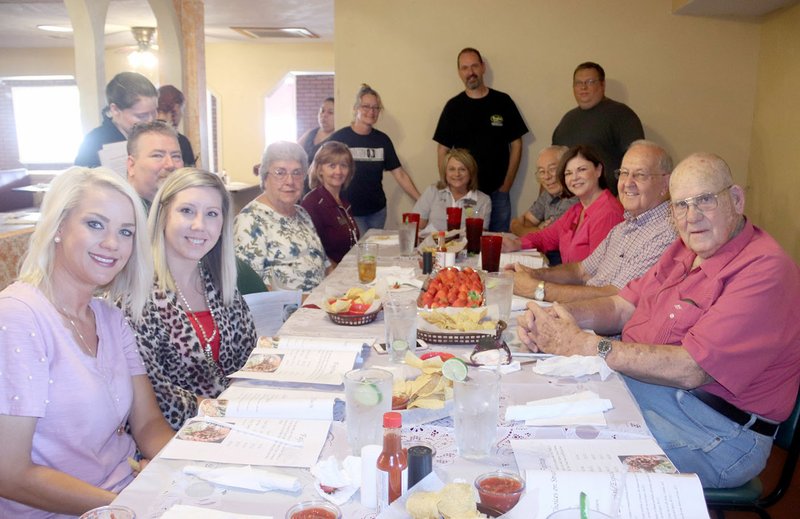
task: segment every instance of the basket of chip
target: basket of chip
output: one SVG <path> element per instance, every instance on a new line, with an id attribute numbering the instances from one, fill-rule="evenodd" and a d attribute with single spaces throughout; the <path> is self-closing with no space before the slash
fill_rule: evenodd
<path id="1" fill-rule="evenodd" d="M 499 310 L 496 304 L 487 307 L 469 308 L 457 308 L 447 307 L 420 311 L 418 315 L 417 337 L 433 344 L 476 344 L 482 339 L 488 337 L 499 338 L 506 326 L 505 322 L 499 319 Z"/>
<path id="2" fill-rule="evenodd" d="M 347 291 L 344 295 L 337 297 L 327 297 L 324 303 L 324 308 L 332 322 L 339 325 L 352 326 L 357 326 L 374 322 L 381 309 L 381 301 L 376 295 L 374 287 L 367 289 L 360 287 L 353 287 Z"/>

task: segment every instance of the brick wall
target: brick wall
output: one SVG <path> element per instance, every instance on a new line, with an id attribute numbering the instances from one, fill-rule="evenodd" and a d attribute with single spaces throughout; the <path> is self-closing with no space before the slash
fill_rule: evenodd
<path id="1" fill-rule="evenodd" d="M 297 135 L 298 137 L 310 129 L 318 126 L 317 115 L 320 106 L 325 98 L 334 96 L 334 76 L 329 74 L 324 75 L 298 75 L 296 78 L 296 101 Z"/>

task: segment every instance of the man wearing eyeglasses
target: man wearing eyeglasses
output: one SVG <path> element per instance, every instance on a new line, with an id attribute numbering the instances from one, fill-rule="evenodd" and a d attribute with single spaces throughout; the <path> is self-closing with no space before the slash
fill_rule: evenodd
<path id="1" fill-rule="evenodd" d="M 623 159 L 621 168 L 616 172 L 620 200 L 625 210 L 625 220 L 614 227 L 586 260 L 559 265 L 551 268 L 533 269 L 517 264 L 512 267 L 516 270 L 514 282 L 514 294 L 543 301 L 556 301 L 561 303 L 617 294 L 628 282 L 641 276 L 658 261 L 664 251 L 675 239 L 676 235 L 669 218 L 669 178 L 672 168 L 672 160 L 666 150 L 651 141 L 639 140 L 631 144 Z"/>
<path id="2" fill-rule="evenodd" d="M 623 373 L 653 435 L 680 472 L 697 472 L 704 487 L 733 487 L 745 483 L 764 469 L 778 423 L 788 417 L 794 405 L 800 383 L 800 325 L 796 304 L 800 297 L 800 270 L 775 240 L 744 217 L 745 192 L 733 182 L 728 165 L 716 155 L 695 153 L 675 167 L 670 182 L 672 218 L 680 236 L 644 276 L 630 283 L 617 295 L 542 309 L 532 304 L 520 321 L 519 336 L 530 349 L 563 355 L 600 355 L 613 370 Z M 621 340 L 609 340 L 580 330 L 588 327 L 605 336 L 622 332 Z"/>
<path id="3" fill-rule="evenodd" d="M 483 80 L 485 65 L 479 50 L 472 48 L 465 48 L 460 51 L 457 58 L 458 73 L 465 86 L 465 90 L 447 102 L 440 116 L 433 138 L 437 143 L 437 161 L 440 172 L 444 169 L 444 162 L 447 151 L 452 148 L 464 148 L 470 151 L 478 166 L 478 189 L 491 197 L 492 207 L 489 231 L 508 231 L 511 219 L 510 191 L 514 183 L 522 156 L 522 136 L 528 133 L 528 129 L 511 97 L 507 94 L 487 87 Z"/>
<path id="4" fill-rule="evenodd" d="M 573 93 L 578 106 L 565 114 L 553 132 L 552 141 L 554 145 L 574 146 L 580 144 L 591 145 L 599 150 L 602 157 L 607 184 L 614 194 L 618 194 L 613 174 L 620 166 L 623 155 L 630 144 L 635 140 L 644 139 L 644 131 L 640 120 L 634 111 L 624 104 L 605 97 L 605 71 L 599 64 L 592 62 L 584 62 L 577 66 L 573 75 Z"/>
<path id="5" fill-rule="evenodd" d="M 520 237 L 532 232 L 545 228 L 562 215 L 568 209 L 578 201 L 577 197 L 566 195 L 558 178 L 557 170 L 560 157 L 569 149 L 564 146 L 549 146 L 540 151 L 536 164 L 537 178 L 542 188 L 541 192 L 538 197 L 526 212 L 519 217 L 512 219 L 510 227 L 511 232 Z"/>

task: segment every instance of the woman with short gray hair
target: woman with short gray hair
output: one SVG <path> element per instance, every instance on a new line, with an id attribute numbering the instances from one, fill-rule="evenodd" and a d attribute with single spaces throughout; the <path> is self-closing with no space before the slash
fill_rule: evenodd
<path id="1" fill-rule="evenodd" d="M 245 206 L 235 219 L 234 239 L 237 256 L 246 263 L 273 289 L 287 289 L 309 291 L 318 285 L 326 274 L 330 264 L 310 216 L 298 203 L 303 192 L 303 184 L 308 166 L 308 158 L 302 147 L 297 143 L 282 141 L 271 144 L 265 150 L 259 170 L 263 192 L 260 196 Z"/>

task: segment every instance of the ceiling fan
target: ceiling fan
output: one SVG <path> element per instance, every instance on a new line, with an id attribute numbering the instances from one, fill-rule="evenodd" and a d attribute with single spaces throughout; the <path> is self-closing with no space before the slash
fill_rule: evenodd
<path id="1" fill-rule="evenodd" d="M 135 68 L 155 68 L 158 60 L 156 52 L 159 46 L 153 42 L 156 31 L 156 27 L 135 26 L 130 29 L 136 43 L 134 46 L 129 45 L 117 49 L 117 52 L 121 52 L 127 54 L 129 64 Z"/>

